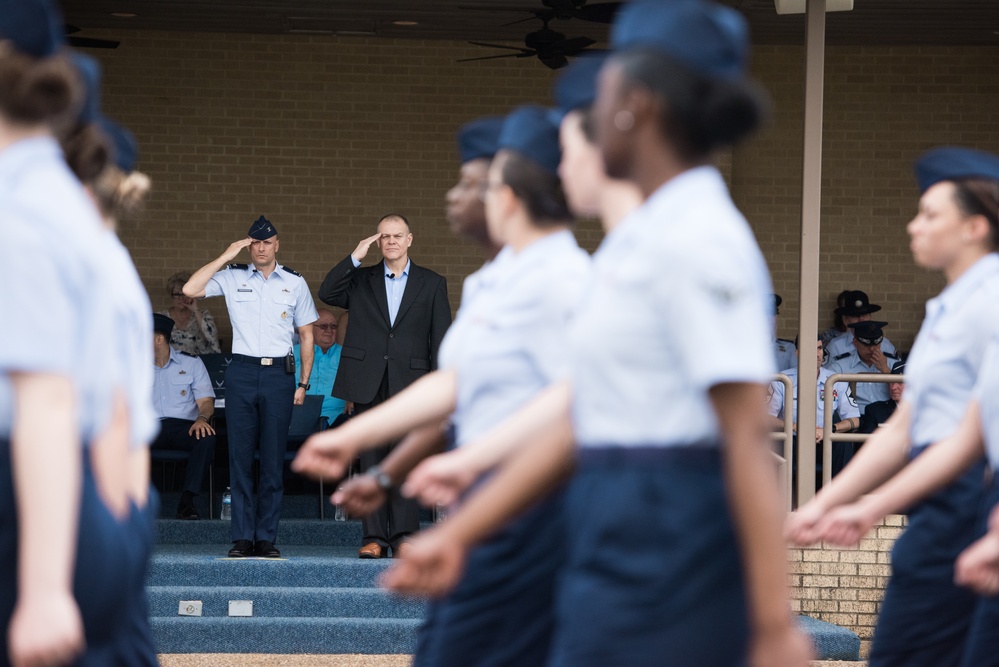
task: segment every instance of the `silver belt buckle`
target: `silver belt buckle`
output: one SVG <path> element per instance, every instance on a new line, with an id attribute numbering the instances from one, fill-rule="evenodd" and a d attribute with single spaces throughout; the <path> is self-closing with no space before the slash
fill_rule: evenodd
<path id="1" fill-rule="evenodd" d="M 273 358 L 261 358 L 260 362 L 262 366 L 272 366 L 273 364 Z"/>

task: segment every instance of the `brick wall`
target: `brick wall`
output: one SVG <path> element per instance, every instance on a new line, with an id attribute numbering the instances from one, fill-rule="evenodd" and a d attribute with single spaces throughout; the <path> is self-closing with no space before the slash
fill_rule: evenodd
<path id="1" fill-rule="evenodd" d="M 162 281 L 175 270 L 197 268 L 218 255 L 263 212 L 279 227 L 282 244 L 279 260 L 303 273 L 314 291 L 327 270 L 370 232 L 383 212 L 402 211 L 414 224 L 413 260 L 447 276 L 453 308 L 457 306 L 462 278 L 482 263 L 478 248 L 450 236 L 443 215 L 443 194 L 454 182 L 457 168 L 453 132 L 461 122 L 526 102 L 547 102 L 554 74 L 531 58 L 456 64 L 456 58 L 482 55 L 472 46 L 445 42 L 319 37 L 118 31 L 94 33 L 122 40 L 118 50 L 91 52 L 105 64 L 104 100 L 107 113 L 132 128 L 141 143 L 140 167 L 153 178 L 154 196 L 142 225 L 121 230 L 156 307 L 169 305 Z M 917 206 L 910 161 L 923 149 L 939 143 L 966 143 L 984 147 L 999 146 L 999 129 L 991 113 L 999 101 L 999 85 L 991 75 L 999 64 L 999 52 L 991 48 L 829 47 L 827 64 L 820 328 L 830 325 L 834 296 L 845 287 L 866 289 L 892 324 L 888 334 L 902 350 L 911 346 L 926 300 L 942 287 L 940 278 L 913 268 L 903 227 Z M 797 316 L 798 247 L 803 95 L 803 49 L 793 46 L 763 46 L 754 51 L 754 69 L 775 100 L 774 122 L 756 139 L 721 159 L 736 199 L 755 228 L 783 301 L 780 334 L 792 338 Z M 583 221 L 578 229 L 582 246 L 594 249 L 602 236 L 595 221 Z M 232 338 L 222 301 L 207 302 L 227 342 Z"/>
<path id="2" fill-rule="evenodd" d="M 855 549 L 845 549 L 822 544 L 805 548 L 791 547 L 788 552 L 792 607 L 794 611 L 847 628 L 857 633 L 861 640 L 861 657 L 867 658 L 880 605 L 890 572 L 890 550 L 905 524 L 905 516 L 893 515 L 885 518 Z"/>

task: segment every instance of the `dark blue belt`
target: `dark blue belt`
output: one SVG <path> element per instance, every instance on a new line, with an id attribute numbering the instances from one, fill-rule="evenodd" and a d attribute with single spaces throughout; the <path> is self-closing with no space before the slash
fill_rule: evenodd
<path id="1" fill-rule="evenodd" d="M 239 354 L 232 354 L 232 360 L 255 365 L 266 366 L 273 366 L 277 362 L 283 362 L 287 355 L 283 355 L 278 357 L 256 357 Z"/>

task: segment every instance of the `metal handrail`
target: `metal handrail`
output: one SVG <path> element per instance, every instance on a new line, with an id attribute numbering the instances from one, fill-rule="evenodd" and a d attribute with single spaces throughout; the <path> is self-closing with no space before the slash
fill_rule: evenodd
<path id="1" fill-rule="evenodd" d="M 774 456 L 778 461 L 778 470 L 779 478 L 784 480 L 784 503 L 787 511 L 792 511 L 792 492 L 794 480 L 792 467 L 790 463 L 793 458 L 794 439 L 793 434 L 793 420 L 784 418 L 784 432 L 773 432 L 772 436 L 774 440 L 783 440 L 783 457 L 773 451 Z M 785 374 L 777 373 L 773 380 L 781 382 L 785 387 L 784 396 L 785 404 L 787 396 L 793 395 L 793 387 L 791 379 Z M 787 415 L 786 409 L 783 414 Z"/>
<path id="2" fill-rule="evenodd" d="M 831 433 L 833 407 L 832 402 L 828 398 L 832 392 L 825 392 L 824 398 L 823 441 L 823 466 L 822 471 L 823 485 L 829 484 L 832 477 L 832 442 L 865 442 L 871 434 L 851 433 Z M 904 383 L 904 375 L 890 374 L 833 374 L 826 381 L 826 386 L 834 385 L 839 382 L 855 382 Z"/>

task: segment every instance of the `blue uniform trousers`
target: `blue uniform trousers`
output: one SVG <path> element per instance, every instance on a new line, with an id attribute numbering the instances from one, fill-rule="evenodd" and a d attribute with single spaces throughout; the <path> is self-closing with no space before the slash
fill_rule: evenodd
<path id="1" fill-rule="evenodd" d="M 425 622 L 420 630 L 413 667 L 528 667 L 545 665 L 549 654 L 554 625 L 554 596 L 556 580 L 565 558 L 565 533 L 562 510 L 562 493 L 558 494 L 540 504 L 469 554 L 464 575 L 456 588 L 445 598 L 430 604 Z"/>
<path id="2" fill-rule="evenodd" d="M 961 664 L 963 650 L 977 598 L 970 590 L 958 586 L 953 582 L 955 558 L 980 535 L 978 518 L 985 502 L 984 460 L 973 466 L 954 482 L 910 510 L 907 530 L 897 539 L 892 552 L 892 575 L 888 584 L 875 631 L 869 662 L 870 667 L 955 667 Z"/>
<path id="3" fill-rule="evenodd" d="M 154 450 L 177 450 L 189 452 L 183 490 L 198 495 L 202 490 L 214 456 L 216 441 L 216 435 L 208 435 L 199 439 L 189 433 L 194 421 L 174 418 L 161 418 L 160 423 L 160 431 L 150 448 Z"/>
<path id="4" fill-rule="evenodd" d="M 609 665 L 635 667 L 727 667 L 744 665 L 748 638 L 747 606 L 741 558 L 726 499 L 720 453 L 716 448 L 693 447 L 647 448 L 580 448 L 578 469 L 566 493 L 566 526 L 570 526 L 567 561 L 557 592 L 556 629 L 551 665 L 558 667 L 605 667 Z"/>
<path id="5" fill-rule="evenodd" d="M 130 593 L 129 582 L 133 580 L 136 563 L 128 546 L 127 525 L 117 522 L 100 500 L 87 453 L 82 451 L 83 471 L 73 593 L 79 607 L 84 626 L 87 651 L 73 664 L 96 667 L 116 664 L 112 656 L 115 641 L 123 631 Z M 14 496 L 9 441 L 0 439 L 0 557 L 0 629 L 0 665 L 9 665 L 7 630 L 16 600 L 18 563 L 17 516 Z"/>
<path id="6" fill-rule="evenodd" d="M 296 382 L 294 374 L 287 373 L 281 363 L 270 366 L 263 366 L 242 359 L 237 354 L 226 370 L 226 413 L 229 447 L 230 483 L 232 496 L 231 540 L 276 541 L 283 493 L 283 469 Z M 259 445 L 259 483 L 255 504 L 252 472 L 255 452 Z"/>

